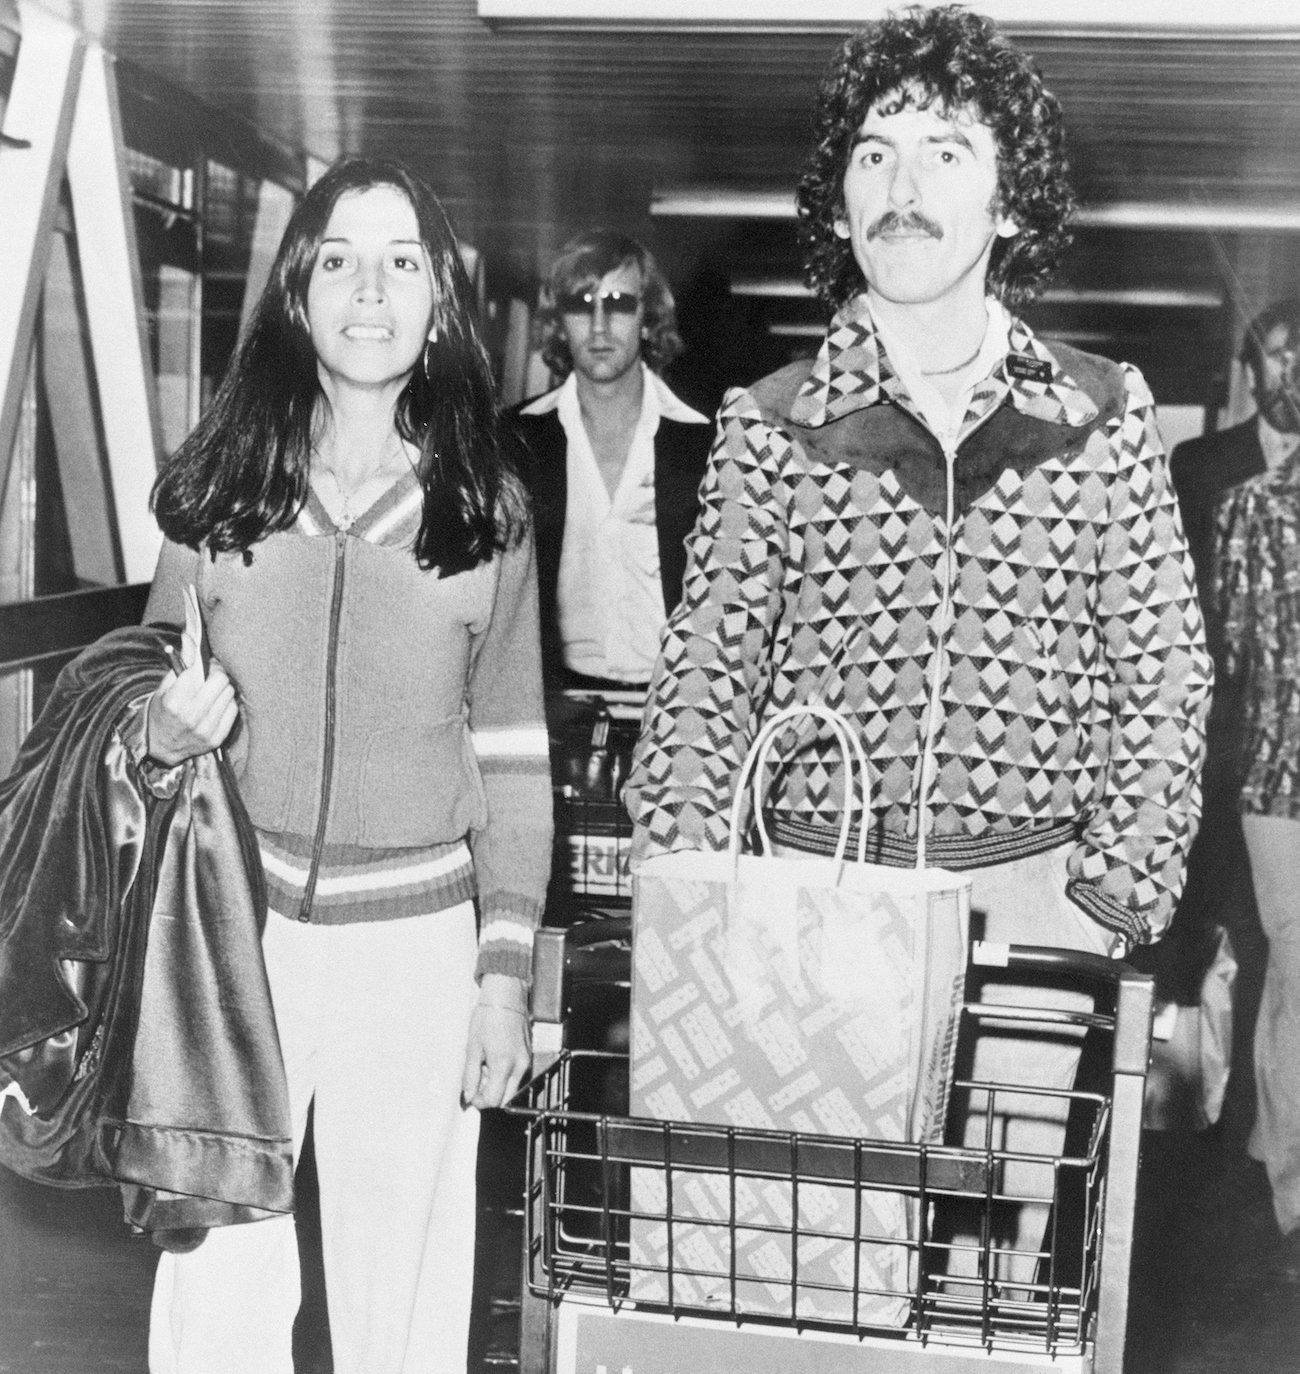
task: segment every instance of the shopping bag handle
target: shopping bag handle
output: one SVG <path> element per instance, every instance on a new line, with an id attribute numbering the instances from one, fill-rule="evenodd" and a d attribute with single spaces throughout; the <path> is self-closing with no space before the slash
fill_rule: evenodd
<path id="1" fill-rule="evenodd" d="M 779 735 L 794 721 L 814 717 L 829 726 L 839 743 L 844 766 L 845 796 L 839 835 L 834 855 L 838 881 L 847 852 L 851 824 L 859 795 L 861 799 L 856 860 L 865 865 L 869 809 L 869 778 L 866 757 L 857 734 L 843 716 L 821 702 L 814 700 L 785 707 L 764 720 L 751 744 L 740 769 L 732 801 L 728 853 L 733 869 L 737 866 L 740 853 L 746 798 L 751 789 L 754 820 L 763 852 L 771 853 L 771 845 L 763 818 L 762 795 L 769 757 Z"/>

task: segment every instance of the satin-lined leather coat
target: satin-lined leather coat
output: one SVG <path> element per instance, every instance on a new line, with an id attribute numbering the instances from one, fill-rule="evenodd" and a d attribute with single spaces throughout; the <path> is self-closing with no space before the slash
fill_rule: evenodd
<path id="1" fill-rule="evenodd" d="M 0 1105 L 0 1162 L 31 1179 L 63 1185 L 120 1184 L 127 1221 L 148 1231 L 220 1225 L 293 1210 L 290 1109 L 260 945 L 265 912 L 264 886 L 253 832 L 225 761 L 215 753 L 190 761 L 174 798 L 161 799 L 140 786 L 115 725 L 128 705 L 153 689 L 166 671 L 165 647 L 179 642 L 172 631 L 143 627 L 108 634 L 63 670 L 9 777 L 0 784 L 0 1089 L 16 1083 L 30 1112 L 12 1089 Z"/>

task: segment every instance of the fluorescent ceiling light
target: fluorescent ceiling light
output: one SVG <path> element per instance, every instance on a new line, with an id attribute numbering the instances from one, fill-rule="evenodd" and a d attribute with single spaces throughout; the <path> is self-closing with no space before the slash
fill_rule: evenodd
<path id="1" fill-rule="evenodd" d="M 1285 204 L 1193 203 L 1126 201 L 1080 207 L 1075 223 L 1083 227 L 1150 230 L 1285 233 L 1300 232 L 1300 201 Z M 650 211 L 653 216 L 711 219 L 796 219 L 796 211 L 792 191 L 742 191 L 705 187 L 685 187 L 652 193 Z"/>
<path id="2" fill-rule="evenodd" d="M 1046 289 L 1037 299 L 1042 302 L 1071 305 L 1095 305 L 1150 309 L 1219 309 L 1225 304 L 1222 294 L 1214 291 L 1158 288 L 1088 288 L 1059 287 Z M 773 300 L 811 299 L 814 293 L 800 280 L 784 277 L 736 277 L 731 284 L 731 292 L 734 296 Z"/>
<path id="3" fill-rule="evenodd" d="M 478 0 L 479 17 L 489 23 L 559 27 L 711 28 L 792 29 L 832 26 L 851 30 L 896 8 L 894 0 Z M 1221 0 L 981 0 L 977 9 L 1000 24 L 1023 29 L 1148 29 L 1166 32 L 1233 29 L 1300 30 L 1300 20 L 1288 0 L 1239 0 L 1227 5 Z"/>

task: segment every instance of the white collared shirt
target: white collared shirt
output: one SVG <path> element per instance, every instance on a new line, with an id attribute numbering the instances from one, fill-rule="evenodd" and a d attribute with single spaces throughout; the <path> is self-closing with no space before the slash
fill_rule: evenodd
<path id="1" fill-rule="evenodd" d="M 559 627 L 566 667 L 581 674 L 635 684 L 649 681 L 665 619 L 655 514 L 654 441 L 661 417 L 687 423 L 709 424 L 710 420 L 679 400 L 661 379 L 642 362 L 644 386 L 641 412 L 617 489 L 610 495 L 581 417 L 576 378 L 572 373 L 560 387 L 524 408 L 524 415 L 556 411 L 567 437 L 567 495 L 563 541 L 558 578 Z"/>
<path id="2" fill-rule="evenodd" d="M 978 384 L 984 381 L 1008 353 L 1010 317 L 999 301 L 990 296 L 986 301 L 988 322 L 980 350 L 973 361 L 968 383 L 949 405 L 931 379 L 923 375 L 924 360 L 919 360 L 887 326 L 873 313 L 873 321 L 891 365 L 934 434 L 949 447 L 960 427 L 970 395 Z"/>
<path id="3" fill-rule="evenodd" d="M 1258 436 L 1267 471 L 1272 474 L 1285 462 L 1300 444 L 1300 435 L 1280 431 L 1272 427 L 1261 415 L 1257 422 Z"/>

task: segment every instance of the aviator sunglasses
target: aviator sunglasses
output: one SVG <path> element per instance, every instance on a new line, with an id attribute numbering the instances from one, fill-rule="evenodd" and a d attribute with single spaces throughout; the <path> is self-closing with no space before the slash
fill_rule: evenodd
<path id="1" fill-rule="evenodd" d="M 606 290 L 598 292 L 588 289 L 562 293 L 557 298 L 558 310 L 565 314 L 594 314 L 598 302 L 606 314 L 633 315 L 642 301 L 640 293 L 624 290 Z"/>

